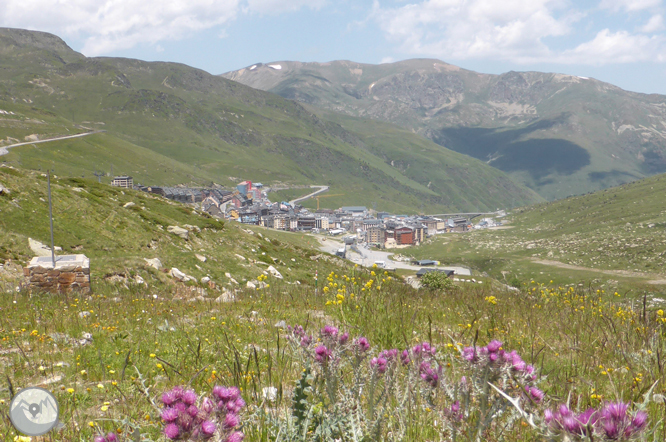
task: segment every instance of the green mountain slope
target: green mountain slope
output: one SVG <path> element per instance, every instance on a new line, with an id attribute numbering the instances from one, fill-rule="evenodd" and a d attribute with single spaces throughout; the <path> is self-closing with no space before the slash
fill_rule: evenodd
<path id="1" fill-rule="evenodd" d="M 277 95 L 257 90 L 181 64 L 110 58 L 87 58 L 71 50 L 57 37 L 47 34 L 2 28 L 0 38 L 0 109 L 14 114 L 0 114 L 0 137 L 7 144 L 30 135 L 40 137 L 69 134 L 90 129 L 104 129 L 105 133 L 77 139 L 11 148 L 1 159 L 34 168 L 52 167 L 64 173 L 90 176 L 94 170 L 132 174 L 137 182 L 145 184 L 209 183 L 214 182 L 230 184 L 241 178 L 269 183 L 326 184 L 346 197 L 329 203 L 370 204 L 376 201 L 378 210 L 395 210 L 400 212 L 491 209 L 529 204 L 540 200 L 539 196 L 479 161 L 467 159 L 409 132 L 396 130 L 388 125 L 375 126 L 373 142 L 366 146 L 368 129 L 359 129 L 358 133 Z M 432 175 L 405 172 L 389 164 L 396 149 L 400 151 L 400 160 Z M 427 184 L 451 181 L 451 177 L 467 177 L 453 186 L 439 187 Z M 426 162 L 443 167 L 416 166 Z"/>
<path id="2" fill-rule="evenodd" d="M 55 246 L 63 248 L 61 254 L 84 253 L 90 260 L 94 284 L 102 284 L 106 276 L 116 273 L 139 275 L 148 283 L 174 288 L 172 279 L 148 266 L 144 259 L 159 258 L 166 270 L 175 267 L 198 280 L 207 276 L 218 284 L 231 288 L 240 288 L 225 275 L 229 273 L 241 284 L 246 280 L 253 280 L 270 265 L 276 266 L 287 281 L 310 283 L 316 267 L 323 271 L 335 265 L 336 259 L 313 261 L 309 256 L 318 255 L 316 239 L 288 233 L 257 228 L 261 235 L 250 232 L 235 223 L 228 224 L 185 206 L 146 193 L 100 184 L 94 179 L 52 177 L 52 192 Z M 49 245 L 50 241 L 48 210 L 47 178 L 44 173 L 0 166 L 0 185 L 10 191 L 0 192 L 0 287 L 10 279 L 23 280 L 22 271 L 13 276 L 3 271 L 1 265 L 17 264 L 23 266 L 35 256 L 29 247 L 28 237 Z M 168 226 L 192 226 L 189 239 L 185 240 L 167 231 Z M 197 254 L 207 259 L 203 263 Z"/>
<path id="3" fill-rule="evenodd" d="M 548 284 L 551 279 L 560 284 L 596 281 L 603 281 L 606 287 L 666 293 L 666 271 L 663 264 L 666 256 L 666 203 L 663 196 L 666 192 L 666 173 L 588 194 L 513 210 L 503 221 L 504 225 L 497 229 L 478 230 L 466 235 L 441 235 L 428 244 L 413 250 L 415 258 L 438 259 L 447 263 L 463 263 L 508 283 L 515 279 L 524 282 L 532 280 Z"/>
<path id="4" fill-rule="evenodd" d="M 337 112 L 390 122 L 421 134 L 444 146 L 482 160 L 503 171 L 550 199 L 597 190 L 666 171 L 666 97 L 628 92 L 594 79 L 559 74 L 532 72 L 511 72 L 500 75 L 479 74 L 437 60 L 417 59 L 388 64 L 372 65 L 343 61 L 323 63 L 278 62 L 269 64 L 259 64 L 222 75 L 227 78 L 298 101 Z"/>

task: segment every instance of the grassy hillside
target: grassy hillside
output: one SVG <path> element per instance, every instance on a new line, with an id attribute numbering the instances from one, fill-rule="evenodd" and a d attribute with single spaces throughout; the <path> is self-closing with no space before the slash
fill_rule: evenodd
<path id="1" fill-rule="evenodd" d="M 107 173 L 130 174 L 143 184 L 210 183 L 230 184 L 241 178 L 268 183 L 305 184 L 328 184 L 333 190 L 350 196 L 344 204 L 367 204 L 376 201 L 379 209 L 414 213 L 427 204 L 438 210 L 474 210 L 516 206 L 539 201 L 539 196 L 499 174 L 479 160 L 461 164 L 454 152 L 443 150 L 415 135 L 383 126 L 364 129 L 363 136 L 315 114 L 292 101 L 179 64 L 108 58 L 86 58 L 70 50 L 56 36 L 5 29 L 0 31 L 0 50 L 4 55 L 0 61 L 0 109 L 15 112 L 22 121 L 19 126 L 14 115 L 0 114 L 0 136 L 22 140 L 29 135 L 44 137 L 92 129 L 104 129 L 106 133 L 66 142 L 56 142 L 11 148 L 10 155 L 0 159 L 42 169 L 47 162 L 63 174 L 90 176 L 95 168 Z M 400 161 L 411 164 L 416 172 L 424 161 L 439 164 L 451 157 L 451 168 L 433 168 L 428 174 L 410 173 L 390 165 L 397 136 L 402 151 Z M 459 175 L 473 178 L 456 187 L 426 187 L 431 180 L 445 181 Z M 493 196 L 482 183 L 505 189 L 502 193 Z M 368 132 L 373 132 L 375 140 L 371 146 L 365 144 Z"/>
<path id="2" fill-rule="evenodd" d="M 229 289 L 239 288 L 225 274 L 230 273 L 242 286 L 265 271 L 268 265 L 274 265 L 290 283 L 299 280 L 306 284 L 311 284 L 315 268 L 323 271 L 333 265 L 323 261 L 319 263 L 308 258 L 319 253 L 309 248 L 317 244 L 315 240 L 296 235 L 257 228 L 262 235 L 246 231 L 235 223 L 228 225 L 183 205 L 144 193 L 121 189 L 98 183 L 95 179 L 69 178 L 53 178 L 52 183 L 55 245 L 63 248 L 62 254 L 82 253 L 90 258 L 93 283 L 104 285 L 106 276 L 121 273 L 129 277 L 139 275 L 149 284 L 168 290 L 174 289 L 173 281 L 163 274 L 147 266 L 144 259 L 159 258 L 166 269 L 174 267 L 199 280 L 206 275 L 220 285 Z M 43 174 L 0 166 L 0 183 L 11 191 L 0 196 L 0 261 L 24 265 L 34 256 L 28 245 L 28 237 L 50 245 L 46 178 Z M 200 228 L 201 232 L 190 232 L 191 237 L 188 241 L 167 232 L 167 226 L 183 226 L 186 224 Z M 20 269 L 13 277 L 18 280 L 22 279 Z M 206 258 L 205 263 L 197 258 L 196 253 Z M 212 290 L 210 296 L 220 291 Z M 135 204 L 125 207 L 130 202 Z"/>
<path id="3" fill-rule="evenodd" d="M 560 74 L 533 72 L 510 72 L 500 75 L 490 75 L 473 72 L 434 59 L 416 59 L 377 65 L 340 61 L 325 63 L 277 62 L 281 67 L 279 71 L 264 64 L 227 73 L 224 77 L 304 103 L 332 111 L 390 122 L 420 134 L 447 148 L 478 158 L 503 171 L 550 200 L 602 189 L 666 171 L 666 97 L 629 92 L 593 79 Z"/>
<path id="4" fill-rule="evenodd" d="M 484 271 L 503 281 L 528 282 L 532 279 L 543 282 L 553 279 L 562 283 L 567 282 L 597 280 L 611 286 L 621 286 L 636 292 L 664 293 L 666 289 L 666 274 L 663 263 L 666 252 L 666 205 L 663 196 L 666 191 L 666 174 L 653 177 L 586 195 L 515 210 L 503 221 L 506 225 L 499 230 L 476 231 L 462 235 L 440 235 L 429 244 L 413 250 L 414 255 L 421 258 L 439 259 L 445 262 L 465 262 L 480 271 Z"/>

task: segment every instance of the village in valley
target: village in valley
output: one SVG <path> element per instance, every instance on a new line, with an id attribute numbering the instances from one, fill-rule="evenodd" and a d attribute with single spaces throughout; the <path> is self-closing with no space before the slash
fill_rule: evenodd
<path id="1" fill-rule="evenodd" d="M 165 187 L 134 185 L 132 177 L 126 176 L 117 176 L 111 181 L 113 186 L 136 189 L 186 204 L 195 205 L 211 216 L 250 225 L 255 225 L 278 230 L 317 233 L 333 235 L 346 235 L 345 243 L 357 244 L 384 249 L 402 248 L 421 245 L 426 238 L 439 233 L 462 232 L 478 229 L 501 226 L 501 222 L 494 220 L 505 216 L 506 212 L 502 210 L 489 214 L 483 213 L 447 214 L 447 216 L 421 215 L 399 215 L 373 210 L 363 206 L 343 206 L 336 210 L 322 208 L 313 211 L 297 203 L 324 191 L 329 188 L 321 185 L 318 192 L 290 201 L 270 201 L 271 189 L 266 187 L 261 183 L 246 181 L 239 183 L 234 190 L 225 189 L 220 186 L 209 188 Z M 477 224 L 472 224 L 472 218 L 484 216 Z M 344 251 L 339 251 L 338 255 L 345 257 Z"/>

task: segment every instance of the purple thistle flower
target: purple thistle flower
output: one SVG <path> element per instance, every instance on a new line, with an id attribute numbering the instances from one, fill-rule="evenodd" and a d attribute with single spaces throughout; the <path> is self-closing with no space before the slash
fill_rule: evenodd
<path id="1" fill-rule="evenodd" d="M 544 413 L 544 421 L 548 424 L 550 424 L 555 418 L 553 411 L 549 409 L 546 409 Z"/>
<path id="2" fill-rule="evenodd" d="M 386 372 L 387 368 L 387 364 L 388 362 L 385 358 L 381 357 L 377 357 L 379 358 L 373 358 L 370 363 L 371 367 L 372 368 L 376 368 L 378 373 L 382 374 Z"/>
<path id="3" fill-rule="evenodd" d="M 228 411 L 228 412 L 236 414 L 237 413 L 245 406 L 245 402 L 241 397 L 237 398 L 233 401 L 227 403 L 226 407 Z"/>
<path id="4" fill-rule="evenodd" d="M 164 405 L 168 406 L 171 405 L 178 400 L 178 399 L 176 395 L 172 390 L 171 392 L 167 392 L 163 393 L 161 399 Z"/>
<path id="5" fill-rule="evenodd" d="M 331 337 L 336 337 L 338 333 L 339 329 L 333 326 L 327 325 L 321 331 L 321 332 L 324 336 Z"/>
<path id="6" fill-rule="evenodd" d="M 478 361 L 478 357 L 476 349 L 473 347 L 466 347 L 467 348 L 464 348 L 462 354 L 463 358 L 469 362 L 473 363 L 477 361 Z"/>
<path id="7" fill-rule="evenodd" d="M 400 358 L 403 365 L 408 365 L 410 362 L 409 352 L 408 350 L 404 350 L 402 353 Z"/>
<path id="8" fill-rule="evenodd" d="M 420 355 L 422 351 L 423 348 L 421 344 L 416 344 L 412 349 L 412 353 L 416 356 Z"/>
<path id="9" fill-rule="evenodd" d="M 241 432 L 235 432 L 229 436 L 226 441 L 227 442 L 242 442 L 244 438 L 244 434 Z"/>
<path id="10" fill-rule="evenodd" d="M 500 356 L 496 353 L 490 353 L 489 356 L 489 360 L 492 362 L 496 362 L 499 357 Z"/>
<path id="11" fill-rule="evenodd" d="M 162 411 L 161 416 L 162 420 L 163 420 L 168 423 L 175 421 L 178 417 L 179 413 L 177 409 L 173 408 L 167 408 Z"/>
<path id="12" fill-rule="evenodd" d="M 214 410 L 215 406 L 214 402 L 209 398 L 207 396 L 202 402 L 201 407 L 203 412 L 207 414 L 209 414 Z"/>
<path id="13" fill-rule="evenodd" d="M 642 411 L 638 411 L 632 420 L 631 425 L 635 431 L 640 431 L 645 428 L 647 421 L 648 416 L 646 412 Z"/>
<path id="14" fill-rule="evenodd" d="M 344 332 L 339 338 L 339 343 L 342 345 L 346 344 L 349 339 L 349 334 L 348 332 Z"/>
<path id="15" fill-rule="evenodd" d="M 596 421 L 596 410 L 593 408 L 589 408 L 584 412 L 578 415 L 577 420 L 583 425 L 587 426 L 588 424 L 590 425 L 594 425 Z"/>
<path id="16" fill-rule="evenodd" d="M 228 429 L 230 429 L 234 428 L 239 424 L 239 420 L 236 414 L 232 413 L 228 413 L 225 417 L 224 423 L 224 427 Z"/>
<path id="17" fill-rule="evenodd" d="M 529 389 L 529 393 L 530 395 L 534 400 L 537 403 L 542 401 L 544 397 L 544 392 L 539 389 L 535 387 L 533 387 Z"/>
<path id="18" fill-rule="evenodd" d="M 535 370 L 533 366 L 531 365 L 527 365 L 525 368 L 525 373 L 530 374 L 530 375 L 534 373 Z"/>
<path id="19" fill-rule="evenodd" d="M 117 437 L 115 433 L 111 432 L 109 432 L 106 437 L 106 441 L 109 442 L 117 442 Z"/>
<path id="20" fill-rule="evenodd" d="M 216 425 L 212 422 L 207 420 L 201 423 L 201 429 L 204 436 L 209 437 L 213 435 L 216 429 Z"/>
<path id="21" fill-rule="evenodd" d="M 498 352 L 502 345 L 502 342 L 501 342 L 497 340 L 492 340 L 487 346 L 488 351 L 492 353 Z"/>
<path id="22" fill-rule="evenodd" d="M 173 393 L 176 399 L 181 399 L 182 395 L 185 391 L 182 387 L 178 386 L 177 386 L 173 388 L 171 392 Z"/>
<path id="23" fill-rule="evenodd" d="M 184 403 L 188 405 L 192 405 L 196 403 L 197 399 L 197 396 L 194 390 L 186 390 L 182 395 L 181 399 Z"/>
<path id="24" fill-rule="evenodd" d="M 451 408 L 451 412 L 454 413 L 458 413 L 460 410 L 460 403 L 459 401 L 455 401 L 452 405 Z"/>
<path id="25" fill-rule="evenodd" d="M 580 435 L 582 431 L 582 425 L 572 416 L 565 416 L 562 421 L 563 426 L 566 431 L 572 434 Z"/>
<path id="26" fill-rule="evenodd" d="M 356 343 L 356 348 L 362 353 L 367 351 L 370 347 L 369 340 L 368 342 L 367 338 L 361 336 L 361 337 L 357 338 Z"/>
<path id="27" fill-rule="evenodd" d="M 428 362 L 422 362 L 419 369 L 421 378 L 428 384 L 433 388 L 436 388 L 438 385 L 439 376 L 437 372 L 432 368 Z"/>
<path id="28" fill-rule="evenodd" d="M 319 345 L 315 350 L 315 360 L 320 363 L 324 363 L 326 361 L 330 358 L 332 354 L 330 350 L 325 346 L 323 345 Z"/>
<path id="29" fill-rule="evenodd" d="M 191 430 L 193 425 L 193 421 L 192 417 L 187 414 L 180 414 L 176 422 L 180 428 L 186 431 L 190 431 Z"/>
<path id="30" fill-rule="evenodd" d="M 180 412 L 185 412 L 187 408 L 187 406 L 185 403 L 181 402 L 177 402 L 174 406 L 175 409 Z"/>
<path id="31" fill-rule="evenodd" d="M 194 405 L 192 405 L 188 407 L 187 412 L 191 417 L 195 417 L 197 416 L 199 412 L 198 408 Z"/>
<path id="32" fill-rule="evenodd" d="M 177 425 L 173 423 L 169 423 L 166 427 L 165 426 L 164 433 L 168 439 L 174 440 L 178 438 L 180 433 Z"/>
<path id="33" fill-rule="evenodd" d="M 312 342 L 312 340 L 313 340 L 311 336 L 303 336 L 300 343 L 301 347 L 305 348 L 309 346 Z"/>
<path id="34" fill-rule="evenodd" d="M 97 435 L 99 436 L 94 437 L 94 442 L 106 442 L 106 438 L 102 435 Z"/>

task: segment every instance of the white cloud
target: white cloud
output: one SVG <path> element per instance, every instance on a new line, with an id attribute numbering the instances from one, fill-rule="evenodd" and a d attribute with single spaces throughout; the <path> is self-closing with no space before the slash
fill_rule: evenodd
<path id="1" fill-rule="evenodd" d="M 622 10 L 630 12 L 656 8 L 662 4 L 662 0 L 601 0 L 599 7 L 603 9 L 608 9 L 617 12 Z"/>
<path id="2" fill-rule="evenodd" d="M 547 56 L 550 51 L 542 40 L 547 37 L 560 36 L 570 32 L 570 26 L 576 19 L 575 14 L 565 14 L 561 19 L 555 15 L 564 5 L 558 0 L 428 0 L 396 8 L 382 9 L 375 0 L 373 14 L 388 38 L 399 43 L 403 51 L 413 54 L 442 56 L 461 59 L 474 57 L 525 60 Z"/>
<path id="3" fill-rule="evenodd" d="M 389 56 L 385 57 L 383 57 L 380 62 L 380 64 L 391 63 L 395 61 L 395 59 L 393 57 Z"/>
<path id="4" fill-rule="evenodd" d="M 412 56 L 430 56 L 438 58 L 458 60 L 469 59 L 492 59 L 520 63 L 546 62 L 551 63 L 576 63 L 592 65 L 646 61 L 666 61 L 666 36 L 657 34 L 651 36 L 632 33 L 625 30 L 598 30 L 594 38 L 584 42 L 580 36 L 597 17 L 590 15 L 592 11 L 577 11 L 564 0 L 421 0 L 396 7 L 383 7 L 375 0 L 372 15 L 389 40 L 398 44 L 400 50 Z M 604 8 L 614 10 L 611 23 L 618 24 L 628 10 L 644 10 L 658 6 L 662 0 L 604 0 Z M 644 33 L 654 33 L 664 29 L 663 16 L 655 14 L 640 30 Z M 570 49 L 548 46 L 557 37 L 565 37 Z M 583 19 L 587 20 L 579 26 L 572 26 Z"/>
<path id="5" fill-rule="evenodd" d="M 649 20 L 644 26 L 640 28 L 640 31 L 644 33 L 652 33 L 664 30 L 665 29 L 662 15 L 659 14 L 652 16 Z"/>
<path id="6" fill-rule="evenodd" d="M 51 32 L 63 37 L 77 37 L 85 41 L 82 51 L 85 55 L 98 55 L 131 48 L 139 44 L 155 44 L 165 41 L 182 39 L 198 31 L 212 28 L 231 22 L 241 13 L 274 13 L 294 11 L 306 6 L 313 8 L 322 7 L 324 0 L 140 0 L 3 0 L 0 10 L 0 25 Z"/>
<path id="7" fill-rule="evenodd" d="M 575 49 L 565 51 L 554 60 L 563 63 L 575 63 L 599 65 L 617 63 L 629 63 L 655 61 L 666 62 L 666 55 L 664 51 L 666 40 L 665 36 L 651 36 L 631 34 L 625 31 L 612 32 L 608 29 L 604 29 L 597 34 L 593 40 L 578 45 Z"/>
<path id="8" fill-rule="evenodd" d="M 247 12 L 251 12 L 263 14 L 276 14 L 286 12 L 292 12 L 305 7 L 312 9 L 320 9 L 326 4 L 326 0 L 247 0 L 247 6 L 243 9 Z"/>

